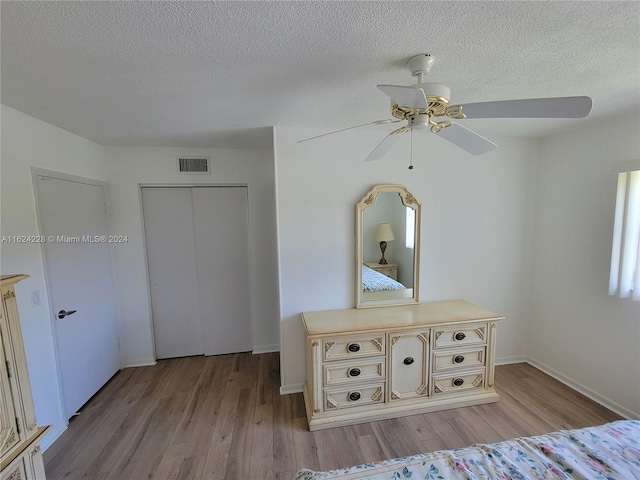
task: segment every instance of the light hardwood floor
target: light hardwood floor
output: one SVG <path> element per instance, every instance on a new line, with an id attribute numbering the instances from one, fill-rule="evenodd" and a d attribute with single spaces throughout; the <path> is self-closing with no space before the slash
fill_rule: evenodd
<path id="1" fill-rule="evenodd" d="M 428 451 L 461 447 L 477 442 L 495 442 L 514 437 L 541 434 L 558 429 L 575 428 L 605 423 L 620 417 L 527 364 L 504 365 L 496 367 L 496 387 L 500 395 L 500 403 L 445 411 L 312 432 L 308 432 L 302 394 L 280 396 L 279 354 L 241 354 L 161 360 L 156 366 L 123 369 L 90 400 L 79 415 L 73 418 L 68 429 L 44 454 L 48 480 L 65 479 L 133 479 L 227 479 L 231 480 L 290 479 L 302 467 L 325 470 Z"/>

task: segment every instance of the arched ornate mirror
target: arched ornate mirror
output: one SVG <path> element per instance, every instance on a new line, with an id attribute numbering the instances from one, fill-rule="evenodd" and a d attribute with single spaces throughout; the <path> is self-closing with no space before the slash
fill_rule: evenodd
<path id="1" fill-rule="evenodd" d="M 361 308 L 405 304 L 418 303 L 421 205 L 405 187 L 400 185 L 376 185 L 356 204 L 356 307 Z"/>

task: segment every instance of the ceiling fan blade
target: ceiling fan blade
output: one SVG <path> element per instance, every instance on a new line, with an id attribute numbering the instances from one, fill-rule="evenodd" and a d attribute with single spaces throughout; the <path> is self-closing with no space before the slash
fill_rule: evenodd
<path id="1" fill-rule="evenodd" d="M 410 129 L 403 127 L 393 132 L 392 132 L 383 139 L 365 159 L 365 162 L 377 160 L 381 158 L 396 144 L 398 139 L 400 138 L 400 134 L 404 133 Z"/>
<path id="2" fill-rule="evenodd" d="M 484 154 L 498 147 L 497 145 L 476 133 L 458 124 L 454 123 L 453 124 L 445 128 L 439 133 L 437 135 L 472 154 L 477 155 Z"/>
<path id="3" fill-rule="evenodd" d="M 301 140 L 296 143 L 300 143 L 330 135 L 352 129 L 360 128 L 365 126 L 374 125 L 381 125 L 400 122 L 403 119 L 397 119 L 392 119 L 378 120 L 373 122 L 349 127 L 327 133 L 312 137 Z"/>
<path id="4" fill-rule="evenodd" d="M 377 85 L 377 87 L 391 98 L 393 102 L 400 106 L 424 109 L 428 108 L 427 100 L 423 90 L 412 86 L 384 85 Z"/>
<path id="5" fill-rule="evenodd" d="M 468 119 L 478 118 L 581 118 L 587 116 L 591 110 L 593 101 L 588 97 L 582 96 L 574 97 L 542 98 L 472 103 L 461 105 L 463 112 Z"/>

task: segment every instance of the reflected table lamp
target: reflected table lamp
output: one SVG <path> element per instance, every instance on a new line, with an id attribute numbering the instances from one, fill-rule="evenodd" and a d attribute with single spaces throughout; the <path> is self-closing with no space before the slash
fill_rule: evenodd
<path id="1" fill-rule="evenodd" d="M 386 264 L 388 263 L 384 256 L 388 241 L 393 241 L 395 238 L 392 230 L 390 224 L 386 223 L 380 223 L 376 228 L 374 235 L 374 239 L 379 242 L 382 256 L 378 264 Z"/>

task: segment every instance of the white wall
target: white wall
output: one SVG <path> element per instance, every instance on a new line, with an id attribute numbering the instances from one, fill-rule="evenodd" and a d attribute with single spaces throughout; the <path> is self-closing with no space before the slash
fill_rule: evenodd
<path id="1" fill-rule="evenodd" d="M 524 359 L 526 352 L 528 278 L 531 225 L 531 198 L 539 145 L 537 141 L 511 138 L 493 138 L 500 148 L 479 158 L 469 155 L 441 139 L 428 135 L 415 136 L 414 169 L 409 171 L 409 136 L 382 160 L 364 163 L 364 159 L 385 132 L 357 131 L 298 144 L 298 140 L 322 133 L 318 130 L 277 127 L 275 131 L 275 146 L 281 298 L 281 372 L 283 392 L 298 391 L 305 379 L 304 334 L 299 314 L 304 311 L 354 308 L 355 203 L 375 184 L 390 183 L 405 185 L 422 204 L 422 229 L 420 301 L 430 301 L 462 298 L 505 315 L 507 319 L 498 326 L 497 360 Z"/>
<path id="2" fill-rule="evenodd" d="M 152 329 L 152 323 L 142 219 L 140 184 L 247 184 L 249 199 L 250 259 L 250 296 L 253 325 L 254 352 L 279 350 L 279 338 L 275 207 L 273 151 L 171 148 L 148 148 L 106 147 L 105 152 L 112 203 L 112 228 L 114 234 L 128 235 L 128 243 L 117 245 L 117 267 L 116 278 L 119 286 L 120 306 L 123 328 L 121 346 L 125 366 L 153 364 L 155 360 Z M 176 157 L 189 155 L 210 156 L 212 164 L 212 175 L 181 175 L 177 173 Z"/>
<path id="3" fill-rule="evenodd" d="M 535 234 L 530 322 L 528 331 L 529 353 L 535 363 L 598 400 L 605 402 L 626 416 L 640 418 L 640 303 L 608 296 L 608 284 L 616 187 L 616 176 L 610 172 L 614 162 L 640 158 L 640 113 L 636 112 L 626 116 L 596 123 L 542 141 L 537 184 Z"/>
<path id="4" fill-rule="evenodd" d="M 39 235 L 30 166 L 34 166 L 65 173 L 106 181 L 104 165 L 104 152 L 101 146 L 10 108 L 1 105 L 1 235 Z M 61 409 L 61 401 L 54 349 L 52 326 L 53 315 L 45 287 L 45 279 L 41 247 L 37 244 L 16 244 L 4 243 L 0 245 L 2 274 L 25 273 L 31 277 L 16 285 L 16 291 L 37 419 L 39 425 L 50 424 L 55 427 L 44 439 L 42 445 L 45 449 L 66 427 L 67 423 Z M 30 295 L 34 290 L 40 293 L 40 306 L 31 306 Z"/>

